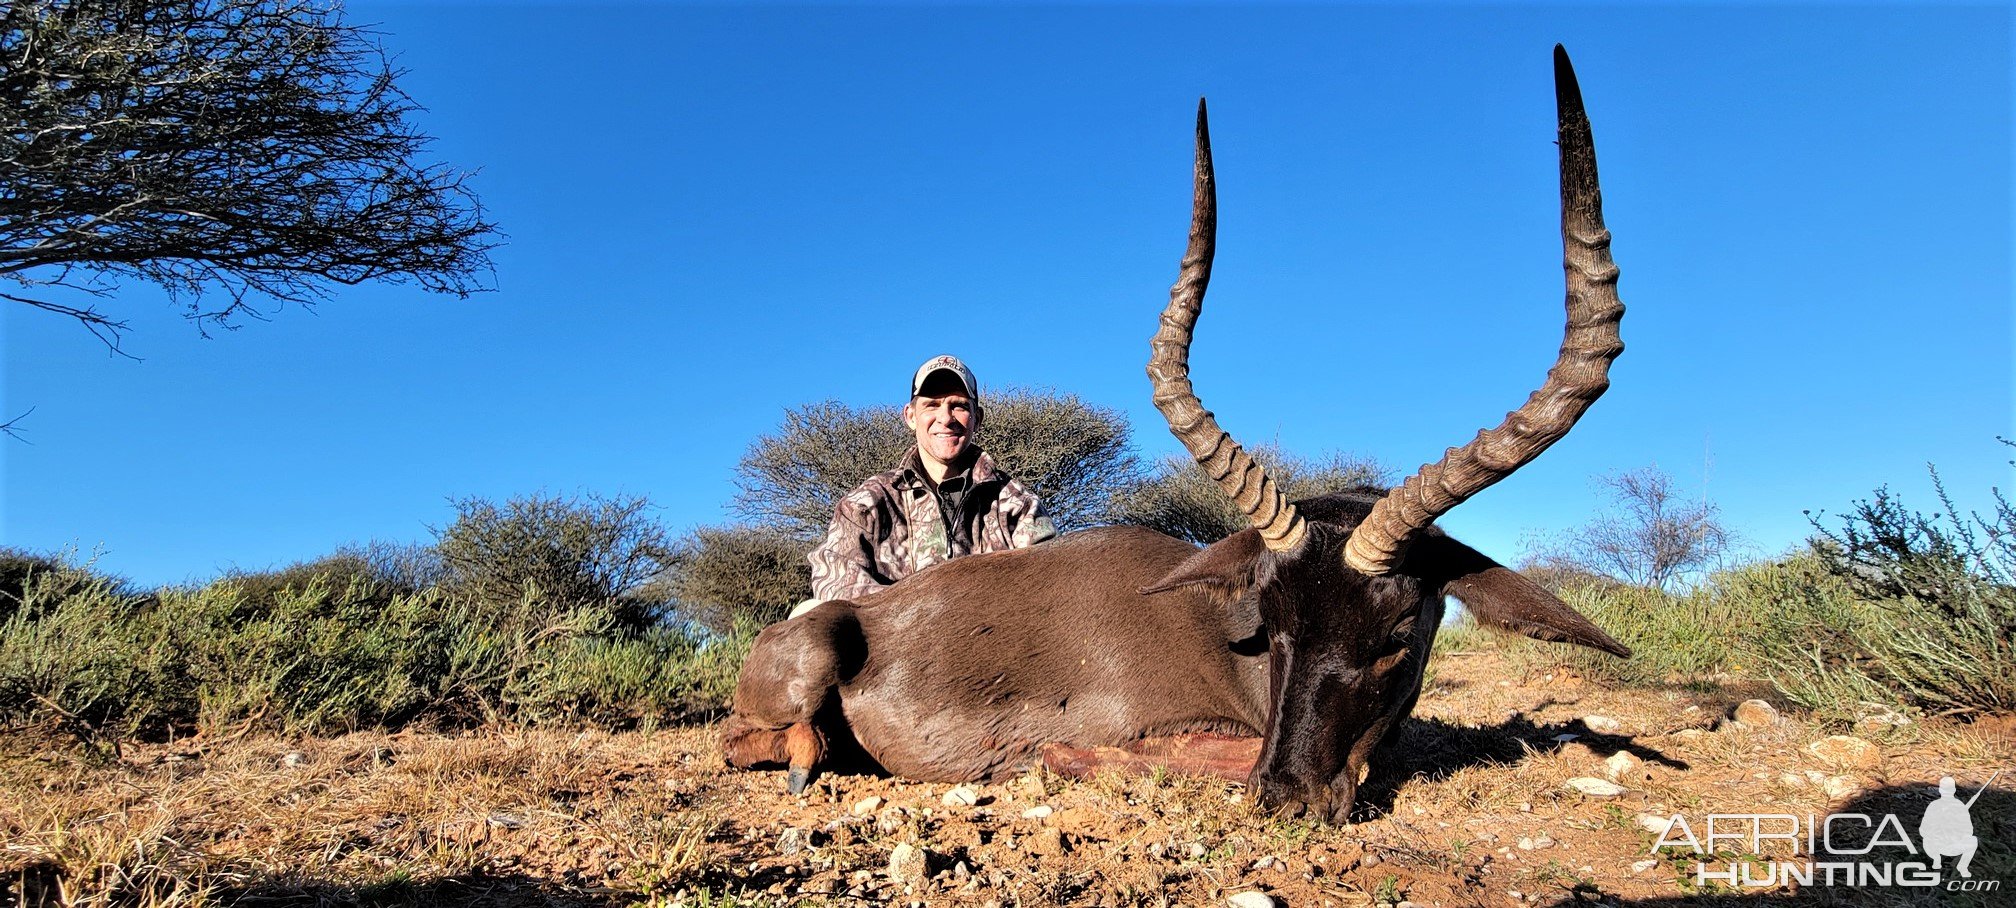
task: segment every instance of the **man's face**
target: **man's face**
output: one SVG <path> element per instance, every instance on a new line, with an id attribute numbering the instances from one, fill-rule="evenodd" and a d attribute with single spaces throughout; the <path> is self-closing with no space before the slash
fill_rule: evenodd
<path id="1" fill-rule="evenodd" d="M 979 413 L 972 399 L 961 391 L 936 392 L 929 388 L 913 399 L 903 408 L 905 423 L 912 429 L 920 455 L 929 467 L 942 468 L 958 463 L 972 445 L 972 435 L 978 429 Z"/>

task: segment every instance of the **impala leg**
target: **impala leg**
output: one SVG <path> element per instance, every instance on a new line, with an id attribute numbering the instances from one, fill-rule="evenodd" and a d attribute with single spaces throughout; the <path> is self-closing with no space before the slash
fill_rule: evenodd
<path id="1" fill-rule="evenodd" d="M 815 769 L 829 757 L 828 732 L 820 729 L 821 716 L 844 727 L 845 720 L 834 709 L 837 685 L 858 670 L 866 652 L 852 604 L 838 600 L 824 603 L 803 616 L 766 627 L 753 644 L 738 681 L 732 713 L 723 730 L 723 750 L 729 764 L 744 768 L 787 767 L 789 789 L 794 795 L 805 790 Z"/>
<path id="2" fill-rule="evenodd" d="M 783 733 L 788 768 L 787 785 L 790 794 L 801 794 L 809 783 L 813 769 L 823 762 L 827 750 L 824 736 L 810 721 L 790 725 Z"/>

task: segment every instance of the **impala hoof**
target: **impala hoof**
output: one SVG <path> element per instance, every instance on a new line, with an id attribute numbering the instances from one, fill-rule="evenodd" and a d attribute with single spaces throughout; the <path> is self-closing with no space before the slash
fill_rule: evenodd
<path id="1" fill-rule="evenodd" d="M 789 793 L 795 795 L 802 794 L 807 787 L 810 779 L 810 768 L 802 768 L 794 767 L 789 770 L 787 785 Z"/>

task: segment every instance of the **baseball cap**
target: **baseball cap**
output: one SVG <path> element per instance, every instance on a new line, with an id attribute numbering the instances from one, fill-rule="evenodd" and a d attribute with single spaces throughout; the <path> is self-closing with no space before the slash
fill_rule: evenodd
<path id="1" fill-rule="evenodd" d="M 949 372 L 963 384 L 968 397 L 978 400 L 979 396 L 978 384 L 971 370 L 959 359 L 950 355 L 940 355 L 927 360 L 914 372 L 910 393 L 912 399 L 917 396 L 930 376 L 939 372 Z"/>

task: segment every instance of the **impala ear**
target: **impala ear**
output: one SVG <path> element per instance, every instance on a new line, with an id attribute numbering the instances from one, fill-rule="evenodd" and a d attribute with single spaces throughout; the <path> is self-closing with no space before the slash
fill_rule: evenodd
<path id="1" fill-rule="evenodd" d="M 1227 610 L 1227 639 L 1234 641 L 1248 640 L 1258 634 L 1261 623 L 1256 604 L 1247 594 L 1254 584 L 1256 568 L 1266 549 L 1258 530 L 1246 529 L 1235 533 L 1194 553 L 1156 582 L 1140 589 L 1142 595 L 1151 595 L 1187 586 L 1202 586 L 1210 597 Z"/>
<path id="2" fill-rule="evenodd" d="M 1443 535 L 1424 537 L 1408 555 L 1409 560 L 1422 559 L 1428 575 L 1442 577 L 1442 594 L 1457 598 L 1482 625 L 1544 641 L 1570 643 L 1601 650 L 1620 657 L 1629 657 L 1632 651 L 1546 589 L 1466 545 Z"/>
<path id="3" fill-rule="evenodd" d="M 1208 584 L 1218 589 L 1241 594 L 1252 585 L 1255 567 L 1260 556 L 1266 550 L 1257 530 L 1247 529 L 1235 533 L 1192 554 L 1159 580 L 1139 589 L 1142 594 L 1149 595 L 1193 584 Z"/>

